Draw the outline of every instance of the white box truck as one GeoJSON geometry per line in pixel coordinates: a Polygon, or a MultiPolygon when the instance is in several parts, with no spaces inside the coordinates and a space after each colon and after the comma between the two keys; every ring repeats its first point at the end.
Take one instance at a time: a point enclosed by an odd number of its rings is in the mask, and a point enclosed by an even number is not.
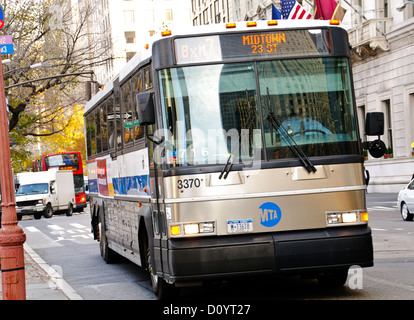
{"type": "Polygon", "coordinates": [[[18,220],[21,220],[23,215],[34,215],[35,219],[40,219],[42,215],[46,218],[50,218],[55,211],[65,210],[67,216],[71,216],[76,205],[73,176],[72,171],[66,171],[48,170],[50,171],[19,173],[17,175],[20,186],[16,193],[16,211],[18,220]]]}

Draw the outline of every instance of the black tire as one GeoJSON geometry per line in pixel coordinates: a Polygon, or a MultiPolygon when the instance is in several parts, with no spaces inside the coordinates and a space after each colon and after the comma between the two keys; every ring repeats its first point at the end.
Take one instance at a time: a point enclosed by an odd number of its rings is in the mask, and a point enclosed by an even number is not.
{"type": "Polygon", "coordinates": [[[46,218],[51,218],[53,215],[53,209],[51,205],[49,204],[47,204],[46,208],[43,213],[43,216],[46,218]]]}
{"type": "Polygon", "coordinates": [[[151,255],[150,250],[148,247],[146,250],[147,253],[146,266],[149,273],[150,278],[153,292],[157,298],[157,299],[162,300],[171,299],[178,295],[179,293],[179,288],[177,288],[173,285],[169,284],[163,279],[159,277],[155,274],[153,269],[151,265],[151,255]]]}
{"type": "Polygon", "coordinates": [[[403,220],[406,221],[412,221],[414,217],[414,214],[413,214],[409,212],[407,204],[404,201],[401,205],[400,212],[403,220]]]}
{"type": "Polygon", "coordinates": [[[118,262],[120,257],[117,253],[110,248],[109,248],[107,239],[105,231],[104,220],[102,217],[102,213],[100,213],[99,218],[98,229],[99,237],[100,253],[104,261],[109,264],[112,263],[118,262]]]}
{"type": "Polygon", "coordinates": [[[73,207],[72,203],[70,203],[66,212],[66,216],[72,216],[73,214],[73,207]]]}

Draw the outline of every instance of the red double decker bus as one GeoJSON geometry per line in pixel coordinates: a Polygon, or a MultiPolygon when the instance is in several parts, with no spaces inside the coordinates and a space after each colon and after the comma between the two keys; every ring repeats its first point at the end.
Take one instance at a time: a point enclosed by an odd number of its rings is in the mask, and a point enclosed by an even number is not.
{"type": "Polygon", "coordinates": [[[52,168],[57,168],[60,170],[68,170],[73,171],[76,201],[76,211],[82,211],[87,205],[87,200],[85,191],[83,169],[82,160],[80,152],[76,151],[71,152],[53,153],[50,154],[42,155],[41,160],[33,162],[33,171],[46,171],[52,168]]]}

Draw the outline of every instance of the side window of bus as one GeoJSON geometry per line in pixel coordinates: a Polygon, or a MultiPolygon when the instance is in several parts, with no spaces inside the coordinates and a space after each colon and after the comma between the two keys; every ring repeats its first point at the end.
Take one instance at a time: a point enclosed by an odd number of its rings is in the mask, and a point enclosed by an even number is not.
{"type": "Polygon", "coordinates": [[[94,155],[96,152],[95,133],[95,124],[94,113],[91,113],[87,115],[86,120],[86,128],[87,132],[86,132],[88,144],[87,142],[87,155],[90,156],[94,155]]]}
{"type": "Polygon", "coordinates": [[[108,129],[107,112],[107,108],[106,101],[104,101],[100,107],[100,114],[101,134],[101,141],[102,151],[107,151],[108,149],[108,129]]]}
{"type": "Polygon", "coordinates": [[[129,79],[128,81],[121,85],[121,99],[123,118],[124,143],[125,147],[133,142],[133,134],[134,134],[133,130],[134,116],[132,111],[131,88],[131,84],[129,79]]]}
{"type": "Polygon", "coordinates": [[[100,153],[102,150],[101,138],[102,134],[101,132],[100,117],[100,112],[101,106],[94,111],[95,115],[95,123],[96,141],[96,153],[100,153]]]}
{"type": "Polygon", "coordinates": [[[115,148],[116,135],[115,124],[115,115],[114,111],[113,98],[109,97],[106,102],[107,108],[107,112],[108,132],[108,149],[110,150],[114,148],[115,148]]]}
{"type": "Polygon", "coordinates": [[[144,137],[144,130],[140,127],[137,111],[137,104],[135,96],[136,97],[137,93],[141,93],[143,90],[143,86],[142,71],[140,70],[133,76],[131,80],[132,82],[132,102],[134,117],[134,128],[135,140],[138,140],[144,137]]]}
{"type": "Polygon", "coordinates": [[[143,69],[144,76],[145,90],[147,90],[153,87],[152,78],[151,68],[152,67],[148,66],[143,69]]]}

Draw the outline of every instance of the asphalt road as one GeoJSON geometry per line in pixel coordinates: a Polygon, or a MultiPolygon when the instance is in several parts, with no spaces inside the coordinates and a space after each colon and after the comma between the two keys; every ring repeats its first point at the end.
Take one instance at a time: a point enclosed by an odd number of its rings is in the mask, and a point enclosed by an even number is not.
{"type": "MultiPolygon", "coordinates": [[[[370,218],[369,222],[373,232],[374,252],[374,267],[361,269],[356,268],[351,270],[346,285],[341,288],[327,290],[319,286],[315,280],[296,277],[274,277],[246,278],[224,283],[213,283],[200,287],[182,288],[177,299],[184,301],[217,301],[217,299],[234,299],[239,301],[291,299],[298,300],[414,300],[414,249],[412,245],[414,230],[414,222],[403,221],[396,207],[396,194],[367,194],[367,204],[370,218]]],[[[33,220],[26,217],[18,223],[27,235],[26,243],[44,260],[51,266],[57,270],[78,295],[87,300],[156,300],[150,289],[149,276],[135,265],[127,261],[114,264],[106,264],[100,256],[98,243],[91,237],[89,212],[67,217],[63,215],[56,215],[49,219],[33,220]]]]}

